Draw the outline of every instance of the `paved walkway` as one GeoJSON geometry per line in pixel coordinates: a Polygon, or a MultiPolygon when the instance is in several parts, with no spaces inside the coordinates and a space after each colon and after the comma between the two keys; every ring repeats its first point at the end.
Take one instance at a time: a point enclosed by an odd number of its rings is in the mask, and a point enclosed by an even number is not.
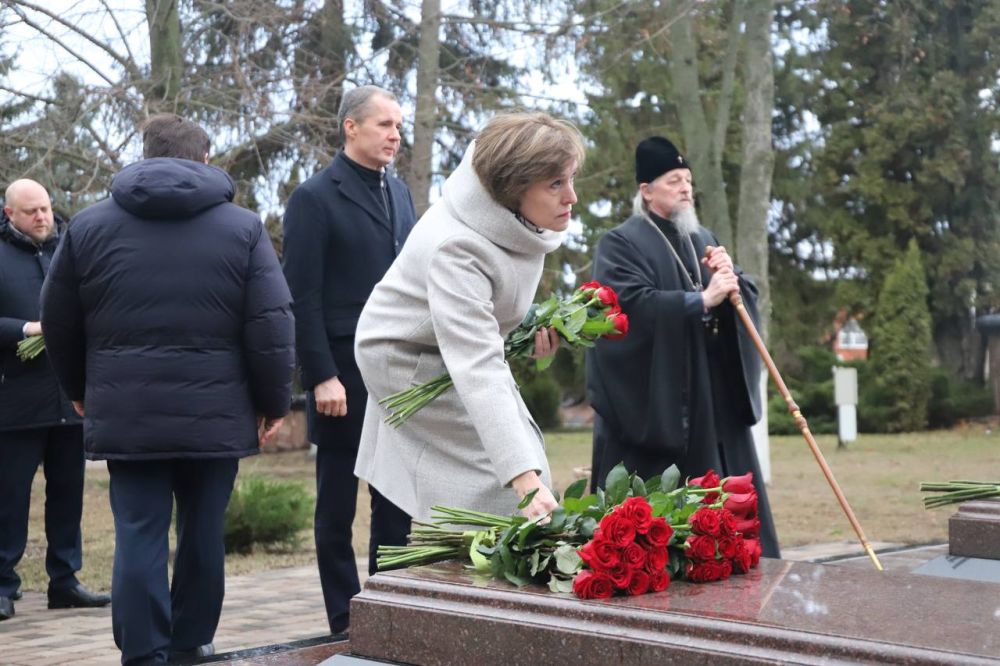
{"type": "MultiPolygon", "coordinates": [[[[220,625],[214,641],[218,653],[329,635],[317,569],[312,566],[276,570],[250,575],[227,577],[226,594],[220,625]]],[[[0,663],[11,666],[50,666],[58,664],[72,664],[82,666],[106,666],[120,662],[120,653],[114,644],[111,632],[110,608],[86,609],[48,610],[46,594],[27,591],[20,601],[15,602],[16,616],[0,624],[0,663]]]]}
{"type": "MultiPolygon", "coordinates": [[[[226,596],[220,626],[215,639],[216,652],[230,652],[324,636],[328,631],[317,570],[313,565],[227,578],[226,596]]],[[[12,666],[48,666],[60,664],[87,666],[105,666],[119,663],[120,655],[111,636],[110,609],[47,610],[44,593],[28,592],[16,604],[17,616],[0,624],[0,663],[12,666]]],[[[842,566],[872,567],[870,562],[856,542],[839,542],[783,550],[783,558],[798,561],[823,561],[842,566]]],[[[910,570],[930,559],[947,553],[947,545],[907,548],[898,544],[874,543],[886,570],[910,570]]],[[[295,651],[283,659],[234,659],[230,664],[316,664],[329,654],[329,649],[313,659],[309,650],[295,651]]],[[[366,563],[358,570],[364,581],[366,563]]]]}

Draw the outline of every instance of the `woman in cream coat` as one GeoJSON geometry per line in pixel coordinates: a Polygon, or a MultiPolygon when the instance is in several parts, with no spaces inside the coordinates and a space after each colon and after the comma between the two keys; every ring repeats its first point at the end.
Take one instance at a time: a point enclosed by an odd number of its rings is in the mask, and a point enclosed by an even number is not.
{"type": "MultiPolygon", "coordinates": [[[[541,432],[529,414],[504,358],[504,338],[520,323],[534,299],[545,255],[559,247],[576,199],[572,180],[585,155],[582,140],[575,127],[541,113],[514,113],[497,116],[488,123],[444,185],[442,197],[420,218],[400,255],[373,292],[358,322],[355,356],[370,395],[355,473],[415,519],[428,520],[431,505],[444,504],[508,515],[516,510],[520,498],[535,488],[539,491],[523,512],[530,517],[550,512],[555,506],[541,432]],[[448,371],[455,386],[396,428],[383,423],[388,413],[377,402],[387,396],[448,371]]],[[[534,352],[539,356],[554,353],[559,340],[553,331],[539,331],[534,352]]]]}

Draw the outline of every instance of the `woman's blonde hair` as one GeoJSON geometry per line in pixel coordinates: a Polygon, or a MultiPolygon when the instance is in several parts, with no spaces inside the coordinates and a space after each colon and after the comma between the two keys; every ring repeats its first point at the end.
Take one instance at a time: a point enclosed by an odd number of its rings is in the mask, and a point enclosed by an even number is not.
{"type": "Polygon", "coordinates": [[[491,119],[477,137],[472,164],[483,185],[496,201],[510,210],[517,211],[522,197],[529,187],[536,182],[561,175],[572,160],[576,160],[579,169],[585,160],[585,148],[581,134],[573,124],[541,112],[512,112],[498,115],[491,119]]]}

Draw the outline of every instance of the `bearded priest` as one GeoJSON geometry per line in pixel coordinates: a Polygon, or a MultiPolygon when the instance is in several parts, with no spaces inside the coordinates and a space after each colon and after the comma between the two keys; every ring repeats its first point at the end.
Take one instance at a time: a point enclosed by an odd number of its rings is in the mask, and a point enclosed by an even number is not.
{"type": "Polygon", "coordinates": [[[762,407],[759,392],[760,360],[752,342],[743,329],[727,296],[737,288],[750,315],[756,321],[757,289],[750,277],[737,267],[713,234],[699,224],[695,210],[692,174],[686,159],[668,139],[656,136],[641,141],[636,148],[636,180],[638,184],[633,215],[603,236],[596,247],[593,278],[617,291],[621,307],[630,316],[630,334],[622,340],[601,340],[587,355],[587,392],[595,411],[592,471],[592,486],[601,486],[612,466],[623,461],[628,470],[648,479],[675,463],[684,477],[696,477],[713,468],[722,477],[752,472],[758,498],[760,543],[765,556],[779,558],[777,537],[750,429],[760,416],[762,407]]]}

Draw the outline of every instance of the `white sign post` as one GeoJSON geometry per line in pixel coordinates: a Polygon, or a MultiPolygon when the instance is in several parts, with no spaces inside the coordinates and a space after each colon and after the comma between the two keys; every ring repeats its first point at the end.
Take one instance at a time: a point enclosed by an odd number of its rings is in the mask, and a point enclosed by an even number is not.
{"type": "Polygon", "coordinates": [[[856,408],[858,397],[857,369],[853,368],[833,366],[835,401],[838,408],[838,448],[844,448],[847,442],[854,442],[857,438],[857,415],[856,408]]]}

